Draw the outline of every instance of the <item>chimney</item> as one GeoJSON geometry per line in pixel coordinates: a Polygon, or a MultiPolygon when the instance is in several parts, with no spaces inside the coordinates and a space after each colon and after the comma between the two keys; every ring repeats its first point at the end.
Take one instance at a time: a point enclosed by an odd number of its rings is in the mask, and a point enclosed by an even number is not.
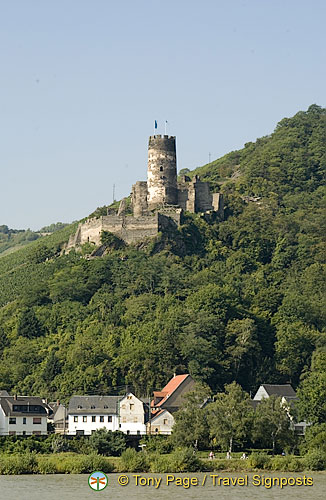
{"type": "Polygon", "coordinates": [[[18,397],[16,393],[14,396],[14,400],[17,401],[18,397]]]}
{"type": "Polygon", "coordinates": [[[173,376],[174,379],[176,377],[176,373],[174,373],[173,376]]]}
{"type": "Polygon", "coordinates": [[[60,405],[60,401],[58,398],[56,403],[58,407],[60,405]]]}

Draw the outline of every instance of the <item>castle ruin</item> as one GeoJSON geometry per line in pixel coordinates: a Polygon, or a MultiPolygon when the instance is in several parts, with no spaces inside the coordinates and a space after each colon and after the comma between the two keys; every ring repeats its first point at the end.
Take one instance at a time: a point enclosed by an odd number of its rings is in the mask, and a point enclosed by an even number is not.
{"type": "Polygon", "coordinates": [[[147,181],[138,181],[132,187],[131,199],[132,215],[126,215],[125,210],[125,199],[121,202],[117,214],[88,219],[86,222],[79,224],[76,233],[70,237],[67,247],[68,249],[89,242],[100,245],[102,231],[109,231],[128,243],[132,243],[149,237],[153,237],[168,227],[172,223],[179,227],[183,211],[194,213],[217,212],[220,218],[223,219],[223,196],[219,193],[210,193],[209,184],[200,180],[197,175],[191,179],[184,175],[179,183],[177,177],[176,154],[176,140],[175,136],[159,135],[149,137],[148,156],[147,181]]]}

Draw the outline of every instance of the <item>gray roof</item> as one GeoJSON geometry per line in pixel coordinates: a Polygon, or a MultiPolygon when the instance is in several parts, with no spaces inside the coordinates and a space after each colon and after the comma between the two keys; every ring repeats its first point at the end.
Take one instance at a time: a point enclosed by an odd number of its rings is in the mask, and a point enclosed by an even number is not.
{"type": "Polygon", "coordinates": [[[46,415],[49,409],[48,405],[43,402],[41,398],[37,397],[32,397],[22,396],[16,397],[11,396],[7,397],[0,397],[0,404],[6,416],[24,416],[28,415],[32,416],[41,415],[43,416],[46,415]],[[14,405],[21,406],[28,406],[28,411],[16,411],[13,410],[14,405]],[[41,408],[40,411],[30,411],[29,410],[32,406],[37,406],[41,408]]]}
{"type": "Polygon", "coordinates": [[[269,396],[274,395],[278,396],[282,396],[286,398],[296,398],[296,393],[290,384],[277,385],[271,384],[262,384],[262,385],[266,391],[269,396]]]}
{"type": "Polygon", "coordinates": [[[68,414],[83,414],[87,413],[92,414],[118,414],[118,403],[124,396],[99,396],[91,395],[89,396],[74,396],[69,400],[68,414]]]}
{"type": "Polygon", "coordinates": [[[57,402],[49,402],[48,405],[51,411],[50,413],[50,417],[52,420],[56,420],[58,418],[57,415],[58,414],[63,415],[66,413],[66,409],[65,405],[62,404],[57,402]]]}
{"type": "Polygon", "coordinates": [[[8,397],[9,395],[7,391],[5,390],[0,390],[0,397],[8,397]]]}

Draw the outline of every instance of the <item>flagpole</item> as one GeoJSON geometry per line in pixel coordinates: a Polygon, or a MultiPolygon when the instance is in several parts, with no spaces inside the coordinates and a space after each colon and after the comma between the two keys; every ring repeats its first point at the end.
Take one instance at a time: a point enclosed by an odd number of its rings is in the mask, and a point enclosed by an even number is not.
{"type": "Polygon", "coordinates": [[[169,122],[165,121],[165,135],[167,135],[167,123],[169,122]]]}

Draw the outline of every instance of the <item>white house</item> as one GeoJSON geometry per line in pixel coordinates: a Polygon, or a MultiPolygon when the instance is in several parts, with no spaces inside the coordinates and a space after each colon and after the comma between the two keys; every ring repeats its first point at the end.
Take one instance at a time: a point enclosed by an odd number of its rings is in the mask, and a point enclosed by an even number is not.
{"type": "Polygon", "coordinates": [[[144,402],[131,393],[129,393],[122,398],[119,404],[119,429],[126,434],[135,435],[141,435],[146,434],[146,406],[144,402]]]}
{"type": "Polygon", "coordinates": [[[260,401],[264,398],[268,398],[273,395],[278,397],[282,397],[282,403],[288,402],[288,403],[297,399],[296,393],[290,384],[284,384],[280,385],[274,384],[262,384],[258,389],[253,399],[255,401],[260,401]]]}
{"type": "Polygon", "coordinates": [[[49,408],[39,397],[10,396],[6,393],[3,390],[0,395],[0,435],[47,435],[47,420],[49,408]]]}
{"type": "Polygon", "coordinates": [[[119,396],[73,396],[70,400],[68,410],[68,435],[91,435],[94,431],[105,427],[107,430],[114,431],[119,429],[119,420],[118,416],[119,406],[119,401],[123,397],[119,396]]]}
{"type": "Polygon", "coordinates": [[[290,384],[284,384],[280,385],[274,384],[262,384],[258,389],[253,399],[253,406],[256,407],[260,402],[263,398],[268,398],[273,395],[282,398],[282,404],[288,408],[288,413],[292,423],[291,425],[297,434],[304,435],[306,428],[309,424],[304,421],[299,422],[295,422],[291,414],[291,406],[298,398],[296,393],[290,384]]]}
{"type": "Polygon", "coordinates": [[[172,429],[175,422],[173,415],[167,410],[163,409],[157,412],[151,419],[147,424],[148,434],[156,434],[169,435],[172,433],[172,429]]]}

